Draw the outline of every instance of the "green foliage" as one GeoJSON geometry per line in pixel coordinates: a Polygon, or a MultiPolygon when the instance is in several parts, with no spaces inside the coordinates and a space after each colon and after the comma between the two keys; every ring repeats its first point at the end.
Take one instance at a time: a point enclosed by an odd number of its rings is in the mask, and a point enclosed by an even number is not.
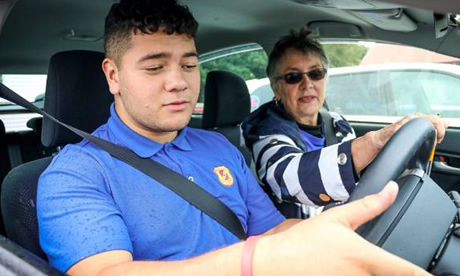
{"type": "Polygon", "coordinates": [[[332,68],[336,67],[353,66],[359,65],[361,61],[367,52],[367,48],[365,46],[357,44],[324,44],[323,48],[328,58],[329,62],[329,67],[332,68]]]}
{"type": "Polygon", "coordinates": [[[240,53],[209,61],[201,65],[201,73],[202,77],[207,75],[208,72],[215,70],[223,70],[232,72],[237,74],[244,78],[245,80],[257,78],[261,78],[265,77],[265,68],[267,64],[267,56],[264,51],[260,50],[255,51],[240,53]]]}
{"type": "MultiPolygon", "coordinates": [[[[201,85],[201,89],[203,92],[206,77],[207,73],[214,70],[220,70],[229,71],[235,73],[239,75],[246,80],[258,78],[262,78],[266,77],[265,69],[267,65],[267,56],[263,50],[258,50],[256,51],[246,52],[230,55],[220,58],[206,62],[200,65],[201,85]]],[[[203,101],[204,93],[200,93],[199,103],[203,101]]]]}

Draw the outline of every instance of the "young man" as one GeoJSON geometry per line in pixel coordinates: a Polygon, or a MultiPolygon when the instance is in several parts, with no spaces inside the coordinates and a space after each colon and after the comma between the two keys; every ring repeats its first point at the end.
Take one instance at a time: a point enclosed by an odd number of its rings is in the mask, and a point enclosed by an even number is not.
{"type": "Polygon", "coordinates": [[[159,183],[86,141],[65,147],[40,178],[37,207],[41,244],[53,265],[71,275],[196,275],[238,275],[241,269],[260,275],[307,272],[314,274],[329,274],[339,269],[351,273],[364,273],[423,272],[418,268],[369,244],[353,232],[356,227],[379,214],[394,201],[397,190],[393,184],[379,194],[327,213],[309,222],[285,220],[273,206],[250,173],[240,153],[219,134],[186,127],[199,93],[199,81],[198,60],[194,40],[197,24],[187,8],[178,5],[175,1],[121,0],[120,4],[114,4],[106,19],[105,36],[106,58],[102,65],[114,100],[109,121],[92,134],[128,148],[144,158],[152,158],[191,179],[227,205],[238,217],[248,235],[263,235],[256,247],[247,246],[242,260],[244,244],[215,221],[195,208],[159,183]],[[230,181],[221,181],[215,168],[226,171],[230,181]]]}

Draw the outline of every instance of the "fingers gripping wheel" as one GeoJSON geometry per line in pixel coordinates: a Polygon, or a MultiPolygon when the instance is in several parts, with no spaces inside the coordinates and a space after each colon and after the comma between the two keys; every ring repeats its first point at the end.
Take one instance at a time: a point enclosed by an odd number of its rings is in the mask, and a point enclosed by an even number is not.
{"type": "Polygon", "coordinates": [[[397,131],[366,170],[350,197],[350,202],[378,192],[391,180],[397,180],[400,190],[394,203],[386,212],[373,220],[358,228],[357,232],[366,239],[390,252],[426,269],[433,264],[433,258],[445,239],[451,225],[455,218],[456,212],[455,206],[442,189],[424,173],[436,135],[434,128],[428,120],[419,118],[411,120],[397,131]]]}

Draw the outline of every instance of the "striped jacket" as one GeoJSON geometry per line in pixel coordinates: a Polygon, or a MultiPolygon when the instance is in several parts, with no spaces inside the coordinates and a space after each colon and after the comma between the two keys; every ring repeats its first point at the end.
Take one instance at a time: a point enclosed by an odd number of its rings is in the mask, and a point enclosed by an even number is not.
{"type": "Polygon", "coordinates": [[[301,135],[301,130],[291,116],[273,102],[269,102],[263,105],[244,120],[242,126],[243,135],[245,139],[246,146],[251,150],[257,174],[261,182],[269,186],[279,201],[283,200],[303,203],[311,207],[323,206],[333,202],[339,202],[346,201],[356,185],[356,174],[352,163],[351,148],[351,141],[356,137],[354,131],[346,120],[337,113],[329,112],[333,120],[333,124],[329,126],[322,125],[322,132],[324,137],[324,127],[333,127],[339,143],[316,150],[309,150],[301,135]]]}

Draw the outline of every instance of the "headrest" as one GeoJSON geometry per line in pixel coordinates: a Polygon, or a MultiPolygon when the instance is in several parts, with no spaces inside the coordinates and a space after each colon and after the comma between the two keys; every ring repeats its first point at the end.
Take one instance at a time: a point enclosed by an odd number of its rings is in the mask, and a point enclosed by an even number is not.
{"type": "Polygon", "coordinates": [[[4,124],[2,120],[0,120],[0,137],[5,137],[6,133],[5,125],[4,124]]]}
{"type": "Polygon", "coordinates": [[[212,71],[207,74],[205,89],[204,112],[203,114],[202,127],[206,129],[240,124],[243,120],[250,112],[250,97],[248,89],[244,79],[234,73],[223,71],[212,71]]]}
{"type": "Polygon", "coordinates": [[[27,126],[28,127],[32,129],[37,135],[41,135],[42,128],[42,124],[43,118],[41,117],[36,117],[29,119],[26,124],[27,126]]]}
{"type": "MultiPolygon", "coordinates": [[[[87,132],[92,132],[99,126],[108,120],[110,113],[110,105],[113,101],[113,96],[110,94],[107,82],[102,70],[103,53],[90,51],[75,50],[57,53],[51,57],[48,72],[47,84],[46,88],[44,110],[51,115],[63,122],[87,132]]],[[[51,147],[62,146],[71,143],[75,143],[81,140],[79,136],[60,126],[48,119],[44,118],[41,138],[44,146],[51,147]]]]}

